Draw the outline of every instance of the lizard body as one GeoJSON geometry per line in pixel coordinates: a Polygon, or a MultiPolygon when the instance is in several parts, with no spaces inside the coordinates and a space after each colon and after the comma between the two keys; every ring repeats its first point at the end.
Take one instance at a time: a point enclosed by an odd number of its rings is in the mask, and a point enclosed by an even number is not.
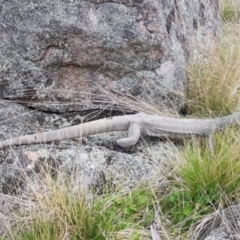
{"type": "Polygon", "coordinates": [[[119,116],[97,120],[73,126],[47,132],[33,134],[31,135],[27,135],[5,140],[0,143],[0,149],[16,145],[24,145],[38,143],[44,143],[69,139],[87,136],[105,132],[120,131],[128,131],[128,137],[117,140],[117,144],[123,147],[130,147],[137,143],[137,142],[140,137],[141,132],[145,132],[147,135],[170,139],[170,140],[186,138],[190,138],[194,135],[198,137],[211,137],[212,133],[223,129],[228,126],[240,124],[240,113],[235,113],[229,116],[212,119],[186,119],[166,117],[157,116],[140,113],[140,114],[119,116]]]}

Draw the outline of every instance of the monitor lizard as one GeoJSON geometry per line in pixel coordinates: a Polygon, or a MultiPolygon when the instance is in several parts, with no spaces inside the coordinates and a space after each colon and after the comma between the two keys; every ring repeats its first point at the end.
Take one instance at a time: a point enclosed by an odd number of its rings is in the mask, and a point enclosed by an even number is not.
{"type": "Polygon", "coordinates": [[[138,114],[119,116],[101,119],[85,123],[56,130],[17,137],[0,142],[0,149],[17,145],[24,145],[38,143],[44,143],[82,137],[106,132],[119,131],[128,131],[128,137],[117,140],[117,144],[122,147],[130,147],[136,144],[140,137],[140,133],[146,133],[147,135],[173,140],[177,139],[190,138],[194,136],[199,137],[209,137],[209,146],[210,150],[213,150],[213,139],[212,134],[216,131],[220,131],[228,126],[237,125],[240,123],[240,113],[235,113],[224,117],[203,119],[197,119],[193,118],[189,119],[157,116],[143,113],[138,113],[138,114]]]}

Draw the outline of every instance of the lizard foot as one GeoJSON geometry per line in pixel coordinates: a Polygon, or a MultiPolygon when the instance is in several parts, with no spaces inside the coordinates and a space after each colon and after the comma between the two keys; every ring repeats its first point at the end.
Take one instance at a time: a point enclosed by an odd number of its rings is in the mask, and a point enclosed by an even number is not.
{"type": "Polygon", "coordinates": [[[126,138],[124,138],[117,140],[117,144],[122,147],[124,148],[129,147],[130,147],[136,144],[139,139],[140,135],[140,128],[139,124],[135,123],[130,123],[130,125],[128,131],[128,137],[126,138]]]}

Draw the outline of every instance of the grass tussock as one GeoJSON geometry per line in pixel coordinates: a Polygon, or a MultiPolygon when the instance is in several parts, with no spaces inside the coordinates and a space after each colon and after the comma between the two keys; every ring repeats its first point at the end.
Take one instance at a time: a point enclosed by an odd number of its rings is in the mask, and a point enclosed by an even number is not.
{"type": "Polygon", "coordinates": [[[70,183],[63,179],[60,182],[52,179],[50,175],[46,174],[46,178],[43,183],[44,188],[40,191],[34,193],[33,201],[35,206],[31,212],[26,212],[22,217],[24,220],[23,227],[16,233],[12,233],[13,239],[25,240],[38,239],[46,240],[51,239],[94,239],[99,240],[106,239],[105,236],[106,229],[100,213],[93,209],[91,202],[86,197],[80,189],[74,191],[75,188],[70,183]]]}
{"type": "Polygon", "coordinates": [[[240,45],[235,43],[229,44],[229,42],[224,42],[215,49],[214,53],[208,55],[206,60],[196,64],[191,65],[188,72],[189,80],[187,95],[189,111],[193,114],[208,116],[215,116],[220,114],[227,115],[239,108],[240,88],[240,45]]]}
{"type": "Polygon", "coordinates": [[[193,63],[189,66],[188,73],[188,78],[187,101],[189,109],[189,113],[201,116],[219,116],[219,114],[226,115],[239,109],[240,89],[240,33],[240,24],[233,24],[228,22],[224,22],[225,17],[222,15],[227,15],[226,10],[230,8],[239,13],[240,7],[240,2],[232,0],[221,0],[221,13],[223,21],[220,38],[215,48],[210,52],[205,54],[204,59],[193,63]]]}
{"type": "Polygon", "coordinates": [[[169,227],[171,233],[175,232],[179,232],[179,235],[184,236],[187,240],[187,234],[192,227],[198,222],[206,216],[212,214],[215,210],[224,208],[235,203],[238,203],[240,195],[240,155],[239,151],[240,147],[240,131],[235,129],[227,129],[225,132],[216,134],[215,137],[215,148],[213,153],[209,151],[208,147],[201,144],[197,141],[192,143],[186,142],[182,151],[181,156],[182,160],[180,164],[172,175],[172,182],[169,186],[169,192],[159,201],[162,208],[163,216],[170,221],[169,227]]]}
{"type": "Polygon", "coordinates": [[[221,199],[221,195],[228,196],[228,199],[232,202],[236,201],[239,197],[240,189],[240,141],[239,143],[240,135],[240,130],[234,128],[228,129],[222,133],[215,134],[215,148],[213,154],[205,147],[195,144],[192,146],[187,145],[184,150],[183,157],[184,160],[179,172],[186,188],[188,189],[192,196],[205,196],[208,203],[217,208],[220,205],[224,205],[221,199]]]}

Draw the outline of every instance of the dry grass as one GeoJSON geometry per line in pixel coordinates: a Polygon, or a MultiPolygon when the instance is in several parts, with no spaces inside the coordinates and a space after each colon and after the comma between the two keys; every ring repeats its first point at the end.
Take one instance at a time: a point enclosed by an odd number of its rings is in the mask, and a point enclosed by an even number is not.
{"type": "Polygon", "coordinates": [[[221,195],[228,196],[228,200],[235,201],[239,198],[240,188],[240,155],[239,151],[240,147],[240,130],[233,128],[231,129],[227,129],[222,133],[215,134],[215,146],[214,153],[210,152],[207,147],[204,147],[197,143],[192,146],[186,145],[184,151],[184,158],[183,164],[180,169],[180,174],[186,186],[193,196],[202,195],[208,195],[210,201],[212,196],[211,204],[217,206],[221,204],[222,206],[226,205],[221,198],[221,195]]]}
{"type": "Polygon", "coordinates": [[[221,7],[221,14],[223,21],[221,38],[213,51],[206,54],[204,59],[200,62],[196,62],[191,65],[188,70],[189,83],[188,87],[187,96],[188,105],[190,114],[209,116],[213,116],[226,115],[239,110],[240,88],[240,25],[236,23],[236,19],[240,20],[240,2],[237,0],[222,0],[220,5],[221,7]]]}
{"type": "MultiPolygon", "coordinates": [[[[106,231],[104,223],[102,220],[102,215],[94,210],[91,199],[87,199],[86,195],[82,190],[75,186],[73,181],[68,180],[67,176],[59,176],[58,179],[53,179],[49,172],[47,171],[44,178],[41,181],[41,187],[37,189],[32,188],[32,198],[29,198],[29,202],[33,207],[30,209],[26,209],[15,217],[18,223],[17,228],[13,228],[8,234],[8,239],[17,239],[21,240],[40,239],[44,240],[61,239],[91,239],[102,240],[106,239],[106,231]]],[[[32,184],[30,179],[26,184],[32,184]]]]}
{"type": "Polygon", "coordinates": [[[239,106],[240,92],[240,46],[239,42],[240,38],[238,26],[232,27],[228,26],[224,26],[223,31],[223,38],[219,44],[213,52],[208,54],[205,60],[200,63],[196,63],[190,66],[188,71],[189,81],[187,96],[189,109],[191,114],[214,116],[221,114],[226,115],[238,110],[239,106]]]}
{"type": "Polygon", "coordinates": [[[220,0],[220,7],[221,17],[224,22],[231,23],[239,23],[240,17],[240,4],[239,0],[220,0]]]}

